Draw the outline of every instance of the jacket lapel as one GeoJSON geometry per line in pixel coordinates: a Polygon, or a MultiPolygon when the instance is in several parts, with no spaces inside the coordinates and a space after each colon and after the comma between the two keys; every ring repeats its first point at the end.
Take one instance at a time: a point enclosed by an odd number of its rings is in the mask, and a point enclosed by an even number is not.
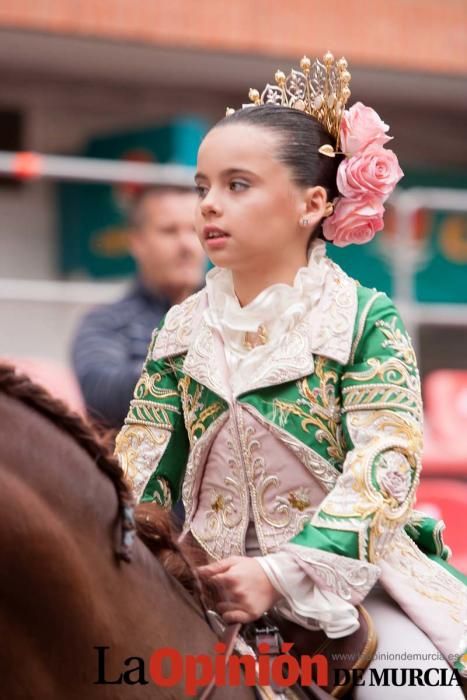
{"type": "Polygon", "coordinates": [[[234,384],[234,392],[236,396],[261,388],[296,380],[314,373],[314,355],[322,355],[343,364],[349,363],[358,304],[357,299],[357,283],[345,274],[341,268],[329,260],[329,270],[320,302],[296,326],[293,331],[287,334],[271,347],[271,352],[266,354],[264,362],[251,373],[246,370],[239,376],[234,384]]]}
{"type": "Polygon", "coordinates": [[[329,270],[326,280],[323,294],[316,308],[316,317],[310,318],[309,327],[311,335],[311,345],[313,353],[327,357],[344,365],[349,362],[356,319],[358,309],[357,282],[351,278],[337,265],[328,259],[329,270]]]}
{"type": "MultiPolygon", "coordinates": [[[[232,392],[229,380],[229,373],[221,338],[217,332],[213,332],[201,313],[197,321],[197,328],[194,334],[183,364],[184,371],[196,381],[212,390],[216,394],[229,403],[232,399],[232,392]]],[[[207,304],[207,297],[204,298],[203,311],[207,304]]]]}
{"type": "Polygon", "coordinates": [[[293,330],[271,346],[270,352],[266,352],[264,361],[254,366],[254,371],[241,371],[231,386],[222,340],[217,332],[212,330],[205,319],[203,313],[207,306],[207,293],[205,289],[169,311],[164,326],[156,340],[153,351],[154,358],[186,353],[183,368],[188,375],[230,403],[233,397],[261,388],[296,380],[314,373],[314,355],[323,355],[344,365],[349,361],[357,310],[357,283],[345,274],[341,268],[329,260],[329,269],[320,301],[296,326],[293,330]]]}

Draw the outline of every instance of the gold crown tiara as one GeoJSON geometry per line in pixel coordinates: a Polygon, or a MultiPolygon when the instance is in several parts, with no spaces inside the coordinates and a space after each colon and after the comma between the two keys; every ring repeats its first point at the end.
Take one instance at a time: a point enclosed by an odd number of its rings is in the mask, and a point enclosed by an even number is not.
{"type": "MultiPolygon", "coordinates": [[[[312,63],[308,57],[304,56],[300,62],[301,71],[293,69],[287,77],[280,69],[275,74],[276,85],[267,84],[261,94],[255,89],[250,89],[249,94],[250,104],[245,104],[242,108],[251,107],[255,105],[270,104],[294,108],[314,116],[336,140],[336,150],[338,146],[340,124],[345,106],[351,94],[349,87],[351,76],[347,69],[349,65],[344,57],[336,61],[332,53],[328,51],[324,56],[322,62],[317,59],[312,63]]],[[[227,107],[226,116],[233,114],[236,110],[227,107]]],[[[333,148],[329,146],[333,153],[325,153],[325,145],[321,151],[326,155],[334,155],[333,148]]]]}

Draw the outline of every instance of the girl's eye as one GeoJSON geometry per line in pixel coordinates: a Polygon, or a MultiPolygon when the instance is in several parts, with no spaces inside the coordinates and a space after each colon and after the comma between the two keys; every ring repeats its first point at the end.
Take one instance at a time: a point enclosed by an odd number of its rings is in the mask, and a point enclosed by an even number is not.
{"type": "Polygon", "coordinates": [[[248,188],[249,184],[245,182],[241,181],[232,181],[230,184],[230,189],[233,191],[242,191],[248,188]]]}
{"type": "Polygon", "coordinates": [[[207,186],[197,185],[195,187],[196,194],[197,192],[198,197],[202,199],[206,194],[207,192],[207,186]]]}

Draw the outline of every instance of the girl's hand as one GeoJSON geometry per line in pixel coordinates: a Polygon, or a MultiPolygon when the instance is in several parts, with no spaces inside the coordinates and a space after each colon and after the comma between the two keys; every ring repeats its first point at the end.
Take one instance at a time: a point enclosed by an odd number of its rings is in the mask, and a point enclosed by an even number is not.
{"type": "Polygon", "coordinates": [[[197,568],[200,575],[208,579],[218,587],[224,600],[218,606],[218,610],[226,622],[231,623],[238,622],[244,624],[259,618],[262,614],[272,607],[281,596],[272,585],[260,564],[252,558],[239,556],[232,556],[217,562],[197,568]]]}

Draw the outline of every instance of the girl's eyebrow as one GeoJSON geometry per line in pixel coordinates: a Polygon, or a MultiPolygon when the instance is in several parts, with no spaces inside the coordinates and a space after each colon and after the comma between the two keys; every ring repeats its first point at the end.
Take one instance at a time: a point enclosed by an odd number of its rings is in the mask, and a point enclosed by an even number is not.
{"type": "MultiPolygon", "coordinates": [[[[227,177],[231,176],[235,174],[244,174],[249,175],[255,177],[255,173],[247,169],[238,167],[229,168],[221,171],[220,175],[223,177],[227,177]]],[[[196,172],[194,180],[196,181],[200,179],[208,180],[209,178],[205,174],[201,172],[196,172]]]]}

